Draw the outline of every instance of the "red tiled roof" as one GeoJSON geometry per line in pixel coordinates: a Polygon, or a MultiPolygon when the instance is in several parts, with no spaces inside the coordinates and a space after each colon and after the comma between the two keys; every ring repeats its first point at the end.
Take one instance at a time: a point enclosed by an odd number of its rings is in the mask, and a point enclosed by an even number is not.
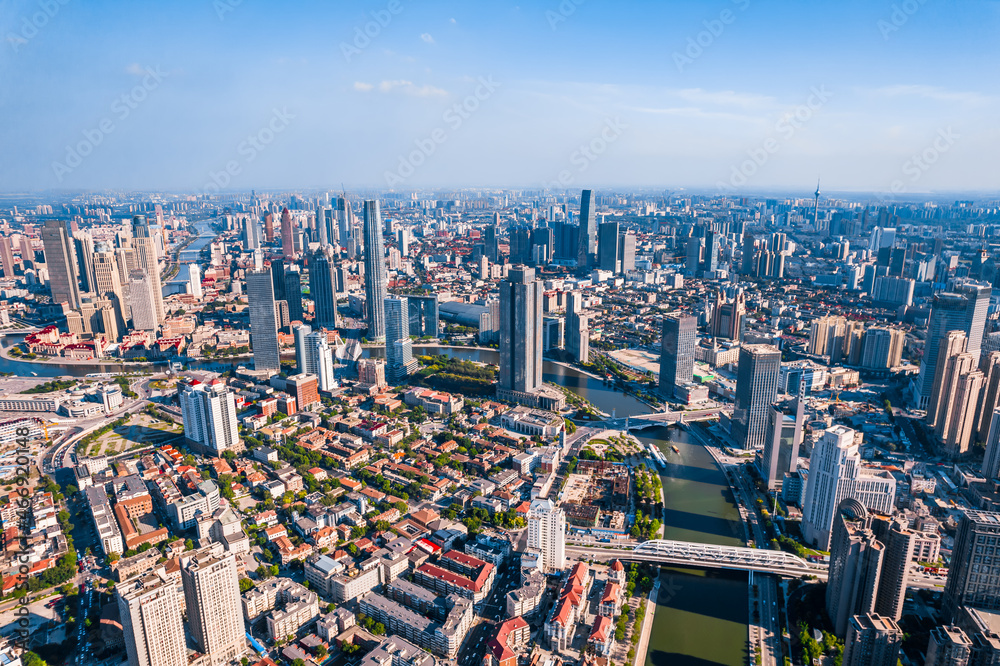
{"type": "Polygon", "coordinates": [[[606,616],[598,616],[589,639],[603,643],[607,642],[611,630],[612,622],[610,618],[606,616]]]}

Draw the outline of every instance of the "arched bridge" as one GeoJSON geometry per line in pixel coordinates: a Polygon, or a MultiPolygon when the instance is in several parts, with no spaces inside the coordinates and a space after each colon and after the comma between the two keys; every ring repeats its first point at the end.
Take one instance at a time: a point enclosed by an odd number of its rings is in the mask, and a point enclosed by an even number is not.
{"type": "Polygon", "coordinates": [[[566,552],[581,553],[600,559],[615,559],[630,560],[661,564],[680,565],[758,572],[795,577],[811,575],[826,578],[826,568],[812,565],[803,559],[787,552],[773,550],[656,539],[641,543],[632,550],[582,547],[567,544],[566,552]]]}

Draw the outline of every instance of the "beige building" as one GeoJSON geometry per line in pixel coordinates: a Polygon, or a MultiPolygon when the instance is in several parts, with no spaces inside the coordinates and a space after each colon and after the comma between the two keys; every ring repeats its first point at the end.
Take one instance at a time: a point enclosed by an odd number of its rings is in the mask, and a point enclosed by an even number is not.
{"type": "Polygon", "coordinates": [[[236,560],[233,554],[223,552],[220,546],[200,550],[192,557],[183,562],[181,573],[190,629],[200,650],[209,655],[211,666],[226,664],[241,657],[246,650],[245,632],[242,618],[235,611],[240,602],[240,594],[236,560]]]}
{"type": "Polygon", "coordinates": [[[165,572],[161,569],[154,573],[117,586],[116,592],[125,644],[130,666],[187,666],[188,662],[185,635],[181,613],[184,601],[175,583],[167,579],[165,572]]]}

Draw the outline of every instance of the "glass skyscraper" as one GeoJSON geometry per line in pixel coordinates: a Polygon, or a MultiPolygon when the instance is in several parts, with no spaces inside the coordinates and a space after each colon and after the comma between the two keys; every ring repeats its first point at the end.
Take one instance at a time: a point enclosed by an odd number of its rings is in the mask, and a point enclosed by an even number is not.
{"type": "Polygon", "coordinates": [[[252,271],[246,271],[246,280],[251,332],[251,341],[253,352],[255,370],[280,371],[280,363],[274,293],[270,271],[252,271]]]}
{"type": "Polygon", "coordinates": [[[386,337],[384,302],[386,298],[388,281],[381,221],[378,201],[369,200],[364,202],[364,251],[365,291],[368,329],[366,338],[371,341],[384,341],[386,337]]]}
{"type": "Polygon", "coordinates": [[[417,368],[417,364],[412,355],[412,342],[409,337],[409,307],[407,298],[393,296],[385,299],[384,304],[386,335],[386,377],[389,382],[394,384],[402,381],[417,368]]]}
{"type": "Polygon", "coordinates": [[[695,348],[697,341],[697,321],[695,317],[679,313],[672,313],[664,317],[662,327],[659,384],[661,393],[668,397],[673,395],[675,387],[690,383],[693,377],[695,348]]]}

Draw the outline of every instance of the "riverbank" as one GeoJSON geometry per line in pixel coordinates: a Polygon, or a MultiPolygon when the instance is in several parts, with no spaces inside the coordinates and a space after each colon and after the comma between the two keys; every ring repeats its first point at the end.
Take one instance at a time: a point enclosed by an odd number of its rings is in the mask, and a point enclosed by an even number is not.
{"type": "Polygon", "coordinates": [[[636,665],[645,664],[648,650],[650,636],[653,624],[653,618],[657,607],[657,603],[660,584],[660,579],[658,576],[648,597],[640,638],[638,645],[634,663],[636,665]]]}

